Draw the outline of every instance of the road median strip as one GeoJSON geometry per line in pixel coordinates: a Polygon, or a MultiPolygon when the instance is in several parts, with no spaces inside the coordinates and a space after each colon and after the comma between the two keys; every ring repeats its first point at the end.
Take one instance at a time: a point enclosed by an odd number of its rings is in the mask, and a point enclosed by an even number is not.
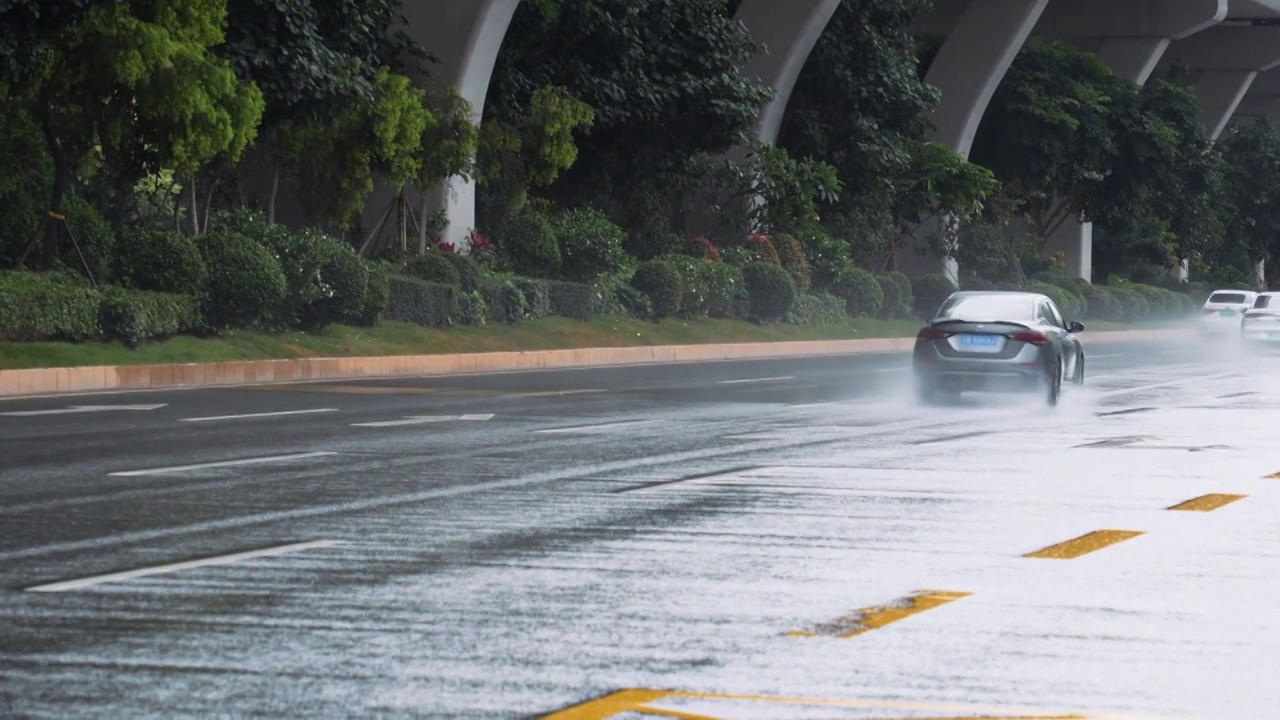
{"type": "MultiPolygon", "coordinates": [[[[450,354],[231,361],[198,363],[47,368],[0,370],[0,397],[8,397],[113,391],[242,386],[309,381],[351,380],[634,365],[894,353],[906,353],[915,345],[912,337],[863,339],[587,348],[450,354]]],[[[1187,331],[1163,329],[1085,333],[1086,342],[1093,343],[1167,339],[1187,331]]]]}

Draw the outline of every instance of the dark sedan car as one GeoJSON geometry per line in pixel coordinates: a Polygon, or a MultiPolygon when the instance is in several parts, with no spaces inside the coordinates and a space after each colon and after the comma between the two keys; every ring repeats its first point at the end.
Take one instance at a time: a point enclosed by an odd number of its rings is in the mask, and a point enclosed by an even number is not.
{"type": "Polygon", "coordinates": [[[1048,405],[1056,406],[1066,377],[1076,384],[1084,383],[1085,352],[1076,334],[1085,329],[1080,322],[1066,320],[1050,298],[1038,293],[994,291],[961,291],[949,296],[926,327],[919,331],[914,348],[913,363],[917,395],[921,401],[928,403],[953,398],[966,391],[1015,392],[1042,392],[1048,405]]]}

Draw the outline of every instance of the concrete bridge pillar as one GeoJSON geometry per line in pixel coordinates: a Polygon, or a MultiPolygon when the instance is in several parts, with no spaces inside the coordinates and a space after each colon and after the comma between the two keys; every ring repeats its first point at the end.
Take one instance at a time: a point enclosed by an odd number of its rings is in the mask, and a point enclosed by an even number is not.
{"type": "MultiPolygon", "coordinates": [[[[434,80],[451,85],[472,107],[474,124],[480,124],[492,74],[503,39],[520,0],[407,0],[404,4],[405,32],[441,61],[433,67],[434,80]]],[[[473,180],[453,178],[436,188],[422,189],[425,201],[421,207],[428,212],[444,211],[448,223],[441,237],[462,249],[468,247],[470,231],[475,227],[475,184],[473,180]]],[[[370,199],[363,219],[366,232],[371,230],[394,197],[396,189],[379,185],[370,199]]]]}

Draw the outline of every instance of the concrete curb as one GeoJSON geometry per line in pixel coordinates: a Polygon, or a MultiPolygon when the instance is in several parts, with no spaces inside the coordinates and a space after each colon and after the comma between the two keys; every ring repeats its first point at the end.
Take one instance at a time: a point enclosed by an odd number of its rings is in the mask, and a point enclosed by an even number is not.
{"type": "MultiPolygon", "coordinates": [[[[848,340],[632,347],[347,358],[312,358],[229,362],[0,370],[0,397],[109,391],[216,387],[291,382],[386,378],[547,369],[557,369],[647,364],[907,352],[914,345],[914,338],[852,339],[848,340]]],[[[1086,343],[1168,339],[1185,330],[1137,330],[1081,334],[1086,343]]]]}

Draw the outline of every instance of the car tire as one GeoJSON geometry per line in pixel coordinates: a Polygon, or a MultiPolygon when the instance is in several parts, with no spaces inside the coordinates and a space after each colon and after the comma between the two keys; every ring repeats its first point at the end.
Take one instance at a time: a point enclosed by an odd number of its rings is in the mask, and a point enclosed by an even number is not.
{"type": "Polygon", "coordinates": [[[1085,359],[1083,355],[1080,355],[1077,359],[1074,370],[1072,382],[1075,385],[1083,385],[1085,382],[1085,359]]]}
{"type": "Polygon", "coordinates": [[[1054,370],[1046,379],[1047,386],[1045,399],[1046,403],[1049,407],[1057,407],[1061,395],[1063,375],[1063,367],[1060,359],[1055,362],[1054,370]]]}

